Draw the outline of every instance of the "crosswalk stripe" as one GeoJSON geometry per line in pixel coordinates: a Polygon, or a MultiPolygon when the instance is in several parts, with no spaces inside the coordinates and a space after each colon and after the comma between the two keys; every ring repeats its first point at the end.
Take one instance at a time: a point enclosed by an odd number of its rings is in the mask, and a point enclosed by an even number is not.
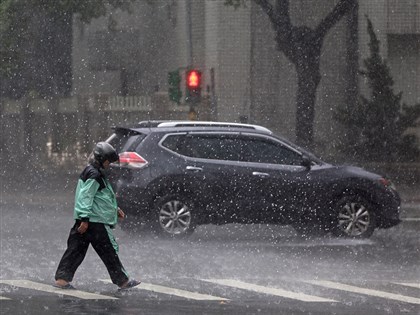
{"type": "Polygon", "coordinates": [[[11,300],[8,298],[4,297],[0,296],[0,300],[11,300]]]}
{"type": "Polygon", "coordinates": [[[73,289],[68,290],[56,288],[51,285],[44,284],[26,280],[0,280],[0,283],[18,287],[51,293],[76,297],[81,299],[96,300],[100,300],[109,299],[114,300],[118,298],[114,297],[97,294],[76,290],[71,290],[73,289]]]}
{"type": "Polygon", "coordinates": [[[298,292],[287,291],[287,290],[277,288],[267,287],[262,286],[231,279],[200,279],[203,281],[242,289],[256,292],[261,293],[283,297],[307,302],[338,302],[334,300],[306,294],[298,292]]]}
{"type": "Polygon", "coordinates": [[[420,289],[420,283],[406,283],[398,282],[394,282],[392,283],[404,286],[411,287],[415,288],[420,289]]]}
{"type": "Polygon", "coordinates": [[[420,218],[403,218],[400,220],[404,221],[409,222],[416,222],[420,221],[420,218]]]}
{"type": "MultiPolygon", "coordinates": [[[[133,289],[136,289],[150,291],[157,293],[159,293],[181,297],[194,300],[210,300],[227,301],[228,299],[220,297],[188,291],[164,286],[147,283],[141,282],[141,284],[133,289]]],[[[113,283],[109,280],[99,280],[106,283],[113,283]]]]}
{"type": "Polygon", "coordinates": [[[304,282],[324,287],[332,289],[367,295],[383,298],[400,301],[415,304],[420,304],[420,299],[408,296],[381,291],[377,290],[364,288],[335,282],[322,280],[309,280],[304,282]]]}

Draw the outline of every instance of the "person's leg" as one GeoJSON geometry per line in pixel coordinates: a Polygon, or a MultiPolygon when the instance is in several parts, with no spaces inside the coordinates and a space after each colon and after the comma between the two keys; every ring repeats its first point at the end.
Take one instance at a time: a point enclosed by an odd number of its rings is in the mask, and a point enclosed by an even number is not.
{"type": "Polygon", "coordinates": [[[129,281],[129,276],[125,270],[119,258],[118,253],[118,245],[116,242],[110,227],[103,224],[94,224],[95,234],[92,236],[91,243],[93,247],[105,265],[111,278],[112,282],[120,287],[124,287],[129,281]]]}
{"type": "Polygon", "coordinates": [[[60,262],[55,275],[56,284],[59,286],[64,286],[73,280],[74,275],[77,269],[82,262],[86,254],[89,244],[87,232],[84,234],[80,234],[77,230],[79,223],[75,223],[75,224],[70,231],[69,237],[67,243],[67,248],[60,262]]]}

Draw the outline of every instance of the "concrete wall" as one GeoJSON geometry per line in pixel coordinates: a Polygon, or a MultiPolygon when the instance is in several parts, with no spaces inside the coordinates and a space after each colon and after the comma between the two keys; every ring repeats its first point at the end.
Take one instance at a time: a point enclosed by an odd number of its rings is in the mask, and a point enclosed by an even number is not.
{"type": "Polygon", "coordinates": [[[241,116],[249,116],[250,96],[250,55],[251,51],[250,22],[250,8],[240,8],[237,10],[231,7],[226,7],[223,1],[206,1],[206,55],[205,66],[207,81],[209,83],[209,70],[213,67],[215,75],[215,91],[217,106],[218,119],[222,121],[239,121],[241,116]]]}

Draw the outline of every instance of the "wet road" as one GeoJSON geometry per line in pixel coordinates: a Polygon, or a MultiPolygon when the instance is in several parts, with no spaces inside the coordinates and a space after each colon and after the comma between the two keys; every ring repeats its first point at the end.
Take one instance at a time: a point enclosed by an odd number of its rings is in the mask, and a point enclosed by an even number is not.
{"type": "Polygon", "coordinates": [[[233,225],[200,227],[189,239],[176,241],[157,239],[147,234],[131,235],[117,228],[115,234],[120,245],[120,257],[129,274],[144,281],[138,288],[124,293],[117,292],[116,287],[108,282],[109,277],[104,266],[91,247],[72,284],[79,290],[71,292],[52,289],[53,276],[59,260],[65,249],[68,232],[72,224],[72,195],[37,198],[36,194],[30,198],[10,198],[3,196],[1,200],[0,314],[45,314],[68,313],[88,314],[97,313],[120,314],[313,314],[420,314],[420,240],[418,233],[420,225],[418,221],[405,222],[388,230],[376,231],[371,239],[362,241],[331,238],[301,239],[290,227],[233,225]]]}

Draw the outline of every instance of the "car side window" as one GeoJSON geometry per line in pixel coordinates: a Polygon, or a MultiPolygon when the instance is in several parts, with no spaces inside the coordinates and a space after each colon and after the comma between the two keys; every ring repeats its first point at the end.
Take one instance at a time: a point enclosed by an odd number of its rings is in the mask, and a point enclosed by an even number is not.
{"type": "Polygon", "coordinates": [[[302,158],[300,154],[283,145],[280,143],[272,141],[268,139],[258,138],[243,138],[242,141],[243,159],[248,162],[260,163],[264,163],[286,165],[302,165],[302,158]]]}
{"type": "Polygon", "coordinates": [[[198,135],[187,135],[185,138],[185,155],[198,158],[222,160],[240,161],[240,152],[236,149],[235,136],[227,135],[219,135],[221,134],[213,135],[214,134],[207,135],[202,134],[198,135]]]}
{"type": "Polygon", "coordinates": [[[242,157],[241,156],[240,143],[238,143],[237,135],[209,134],[190,134],[186,135],[173,135],[169,136],[163,141],[162,145],[167,148],[179,154],[190,157],[207,159],[241,161],[242,157]]]}
{"type": "Polygon", "coordinates": [[[163,142],[162,145],[168,149],[179,154],[190,157],[199,157],[198,154],[195,149],[197,146],[191,138],[184,134],[180,135],[171,135],[167,137],[166,138],[163,142]]]}
{"type": "Polygon", "coordinates": [[[162,143],[163,146],[172,151],[177,153],[185,155],[182,151],[183,146],[182,143],[183,135],[170,135],[166,137],[162,143]]]}
{"type": "Polygon", "coordinates": [[[162,145],[170,150],[182,155],[190,157],[206,159],[247,162],[286,165],[302,165],[302,158],[300,154],[281,144],[264,138],[244,136],[228,134],[183,134],[181,135],[170,135],[163,141],[162,145]]]}

